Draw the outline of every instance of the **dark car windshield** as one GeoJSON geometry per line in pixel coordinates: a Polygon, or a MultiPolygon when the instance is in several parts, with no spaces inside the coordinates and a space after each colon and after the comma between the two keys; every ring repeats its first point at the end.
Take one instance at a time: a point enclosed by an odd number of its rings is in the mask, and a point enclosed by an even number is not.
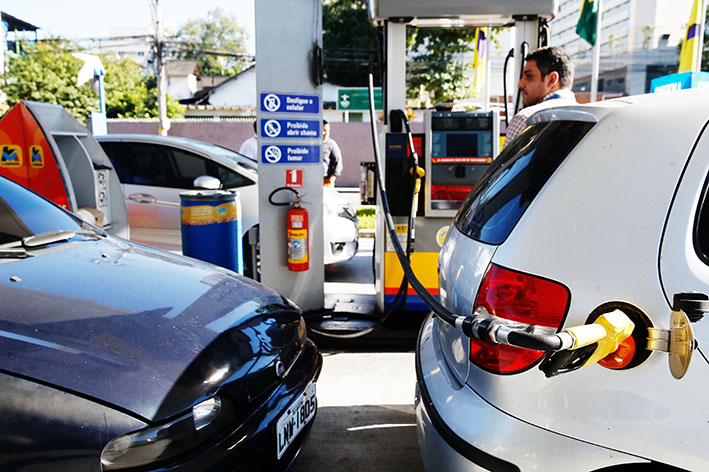
{"type": "Polygon", "coordinates": [[[571,121],[552,121],[533,125],[515,139],[494,161],[480,180],[479,185],[470,193],[461,207],[455,219],[455,225],[461,232],[474,239],[489,244],[501,244],[509,235],[528,207],[551,176],[571,151],[593,126],[593,122],[571,121]]]}
{"type": "Polygon", "coordinates": [[[75,219],[60,209],[41,197],[13,182],[0,176],[0,244],[17,241],[27,237],[52,231],[69,231],[78,232],[82,230],[79,220],[75,219]]]}

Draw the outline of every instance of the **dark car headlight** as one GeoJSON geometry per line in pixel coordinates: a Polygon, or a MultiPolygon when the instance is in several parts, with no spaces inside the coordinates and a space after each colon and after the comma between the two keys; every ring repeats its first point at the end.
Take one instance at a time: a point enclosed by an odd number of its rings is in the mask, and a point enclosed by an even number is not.
{"type": "Polygon", "coordinates": [[[168,462],[193,449],[198,445],[211,438],[223,429],[224,419],[232,416],[225,410],[231,410],[230,403],[215,396],[196,405],[188,412],[178,418],[159,425],[139,430],[119,436],[110,441],[104,448],[101,455],[101,463],[104,470],[121,470],[168,462]]]}

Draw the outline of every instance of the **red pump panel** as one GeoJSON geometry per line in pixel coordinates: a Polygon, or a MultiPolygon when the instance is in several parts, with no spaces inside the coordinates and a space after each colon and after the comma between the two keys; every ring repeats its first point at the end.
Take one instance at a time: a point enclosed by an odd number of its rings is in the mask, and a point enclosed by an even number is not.
{"type": "Polygon", "coordinates": [[[43,132],[31,113],[24,104],[20,103],[7,113],[0,121],[0,174],[32,190],[68,210],[72,210],[70,203],[70,197],[55,156],[43,132]]]}

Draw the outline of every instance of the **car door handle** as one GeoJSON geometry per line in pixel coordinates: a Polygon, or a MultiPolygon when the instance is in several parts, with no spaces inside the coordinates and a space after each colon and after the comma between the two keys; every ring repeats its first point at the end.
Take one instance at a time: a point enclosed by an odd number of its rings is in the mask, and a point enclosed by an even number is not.
{"type": "Polygon", "coordinates": [[[156,203],[157,199],[155,196],[149,194],[143,193],[133,193],[128,196],[129,199],[136,202],[150,204],[156,203]]]}

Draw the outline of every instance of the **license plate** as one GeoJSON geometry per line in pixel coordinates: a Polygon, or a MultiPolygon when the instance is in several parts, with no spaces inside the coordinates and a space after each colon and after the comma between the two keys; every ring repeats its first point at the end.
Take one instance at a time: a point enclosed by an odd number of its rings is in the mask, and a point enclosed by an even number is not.
{"type": "Polygon", "coordinates": [[[315,383],[311,383],[306,389],[287,409],[278,420],[276,425],[277,441],[277,459],[280,459],[294,439],[307,423],[311,421],[315,415],[317,405],[315,383]]]}

